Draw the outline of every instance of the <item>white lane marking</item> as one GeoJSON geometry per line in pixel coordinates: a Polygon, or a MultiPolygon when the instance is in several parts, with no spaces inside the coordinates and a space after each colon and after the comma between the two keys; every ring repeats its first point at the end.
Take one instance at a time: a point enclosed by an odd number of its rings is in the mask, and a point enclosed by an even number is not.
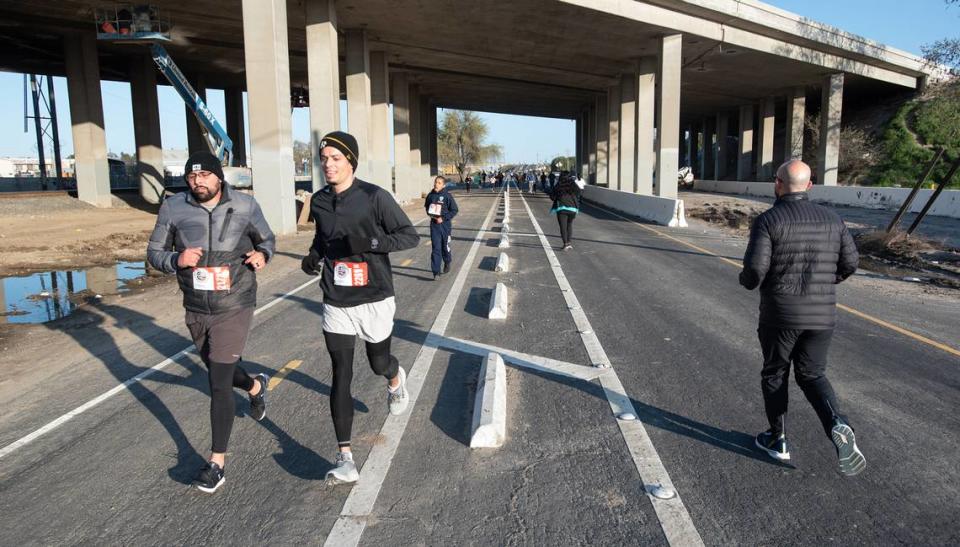
{"type": "Polygon", "coordinates": [[[325,546],[354,546],[358,544],[369,516],[372,512],[381,488],[404,433],[440,342],[455,308],[478,250],[485,237],[485,230],[492,220],[499,199],[495,199],[487,215],[435,320],[411,368],[407,373],[407,384],[409,403],[406,412],[400,415],[387,415],[379,435],[385,442],[373,446],[360,471],[360,478],[352,488],[338,518],[325,542],[325,546]]]}
{"type": "MultiPolygon", "coordinates": [[[[75,417],[100,404],[120,392],[165,368],[194,349],[192,344],[150,368],[123,382],[97,397],[81,405],[12,443],[0,449],[0,459],[9,454],[57,428],[75,417]]],[[[254,315],[261,313],[309,286],[318,282],[316,279],[312,279],[254,311],[254,315]]]]}
{"type": "Polygon", "coordinates": [[[569,377],[586,381],[591,381],[605,373],[609,369],[601,369],[557,360],[537,355],[528,354],[474,341],[465,340],[453,337],[443,337],[438,341],[441,347],[481,356],[485,356],[491,353],[497,353],[509,362],[521,367],[569,377]]]}
{"type": "MultiPolygon", "coordinates": [[[[678,493],[675,497],[665,500],[654,497],[650,492],[656,487],[667,487],[676,490],[641,420],[617,420],[618,425],[669,544],[675,546],[703,545],[703,542],[678,493]]],[[[589,356],[595,365],[611,365],[609,360],[587,317],[583,311],[573,290],[563,273],[555,254],[525,199],[521,196],[528,214],[539,237],[565,301],[577,327],[589,356]]],[[[614,417],[627,412],[639,416],[614,369],[610,368],[599,378],[614,417]]]]}
{"type": "MultiPolygon", "coordinates": [[[[75,417],[100,404],[120,392],[165,368],[194,349],[195,345],[191,345],[168,357],[159,363],[114,387],[97,397],[75,408],[27,435],[0,449],[0,459],[57,428],[75,417]]],[[[317,278],[312,278],[294,289],[278,297],[254,311],[255,316],[269,309],[292,296],[312,284],[317,283],[317,278]]],[[[421,224],[423,220],[414,223],[414,225],[421,224]]]]}

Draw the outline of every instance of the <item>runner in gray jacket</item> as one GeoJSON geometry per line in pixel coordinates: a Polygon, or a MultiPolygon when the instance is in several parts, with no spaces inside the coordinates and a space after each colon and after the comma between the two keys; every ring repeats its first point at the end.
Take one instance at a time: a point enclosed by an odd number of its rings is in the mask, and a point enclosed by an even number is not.
{"type": "Polygon", "coordinates": [[[152,267],[166,273],[175,273],[182,292],[186,324],[203,361],[208,369],[211,398],[212,452],[208,462],[195,479],[195,485],[204,492],[213,493],[224,483],[224,460],[235,412],[232,388],[239,387],[248,393],[250,400],[250,415],[259,422],[265,415],[265,393],[268,382],[266,373],[252,377],[238,364],[249,332],[256,301],[256,272],[263,268],[275,253],[275,238],[254,198],[232,189],[224,180],[220,161],[208,152],[196,152],[188,158],[184,172],[190,191],[177,194],[165,200],[159,211],[156,225],[148,243],[147,258],[152,267]]]}

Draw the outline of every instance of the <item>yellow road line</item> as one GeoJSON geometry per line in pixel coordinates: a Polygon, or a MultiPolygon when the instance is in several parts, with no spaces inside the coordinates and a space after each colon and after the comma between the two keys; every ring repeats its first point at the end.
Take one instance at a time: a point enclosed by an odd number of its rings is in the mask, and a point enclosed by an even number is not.
{"type": "Polygon", "coordinates": [[[404,260],[400,263],[401,268],[402,267],[406,267],[413,263],[413,259],[412,258],[408,258],[404,260]]]}
{"type": "MultiPolygon", "coordinates": [[[[837,308],[875,324],[956,356],[960,357],[960,350],[928,338],[855,309],[838,303],[837,308]]],[[[678,238],[671,236],[651,227],[622,216],[604,207],[593,204],[591,205],[643,228],[655,234],[719,259],[738,268],[742,267],[742,262],[720,256],[713,252],[678,238]]]]}
{"type": "Polygon", "coordinates": [[[267,390],[271,391],[291,372],[299,367],[304,362],[301,360],[291,360],[269,380],[267,390]]]}

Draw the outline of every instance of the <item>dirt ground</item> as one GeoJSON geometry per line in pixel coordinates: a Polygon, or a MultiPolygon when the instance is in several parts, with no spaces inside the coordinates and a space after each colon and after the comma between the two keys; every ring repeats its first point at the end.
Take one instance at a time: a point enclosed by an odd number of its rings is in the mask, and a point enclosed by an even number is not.
{"type": "MultiPolygon", "coordinates": [[[[960,220],[928,217],[917,233],[909,238],[902,233],[888,238],[881,228],[893,217],[893,212],[857,208],[835,207],[835,211],[843,218],[854,235],[861,256],[860,267],[886,276],[951,289],[960,289],[960,246],[955,241],[960,234],[960,220]]],[[[688,192],[681,195],[687,216],[721,226],[727,231],[746,238],[753,219],[772,205],[774,199],[688,192]]]]}
{"type": "Polygon", "coordinates": [[[75,269],[111,265],[118,261],[144,260],[146,244],[155,222],[157,207],[129,198],[129,202],[114,197],[114,208],[99,209],[67,195],[36,197],[9,197],[0,195],[0,240],[3,244],[4,253],[0,253],[0,276],[22,275],[33,272],[61,269],[75,269]]]}

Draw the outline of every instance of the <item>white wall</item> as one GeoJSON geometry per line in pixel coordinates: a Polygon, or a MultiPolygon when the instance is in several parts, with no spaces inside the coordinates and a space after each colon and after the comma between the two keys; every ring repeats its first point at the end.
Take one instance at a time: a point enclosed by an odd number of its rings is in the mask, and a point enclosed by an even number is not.
{"type": "MultiPolygon", "coordinates": [[[[899,209],[911,190],[906,188],[863,187],[859,186],[837,186],[833,187],[814,185],[809,192],[812,201],[828,204],[876,209],[899,209]]],[[[696,180],[694,184],[694,190],[699,191],[759,196],[774,198],[774,183],[696,180]]],[[[929,215],[960,218],[960,190],[944,190],[928,213],[929,215]]],[[[909,212],[920,212],[934,190],[925,189],[919,191],[912,204],[909,212]]]]}
{"type": "Polygon", "coordinates": [[[687,227],[682,200],[653,196],[641,195],[587,184],[583,191],[583,198],[601,206],[623,212],[630,215],[662,225],[674,227],[687,227]]]}

